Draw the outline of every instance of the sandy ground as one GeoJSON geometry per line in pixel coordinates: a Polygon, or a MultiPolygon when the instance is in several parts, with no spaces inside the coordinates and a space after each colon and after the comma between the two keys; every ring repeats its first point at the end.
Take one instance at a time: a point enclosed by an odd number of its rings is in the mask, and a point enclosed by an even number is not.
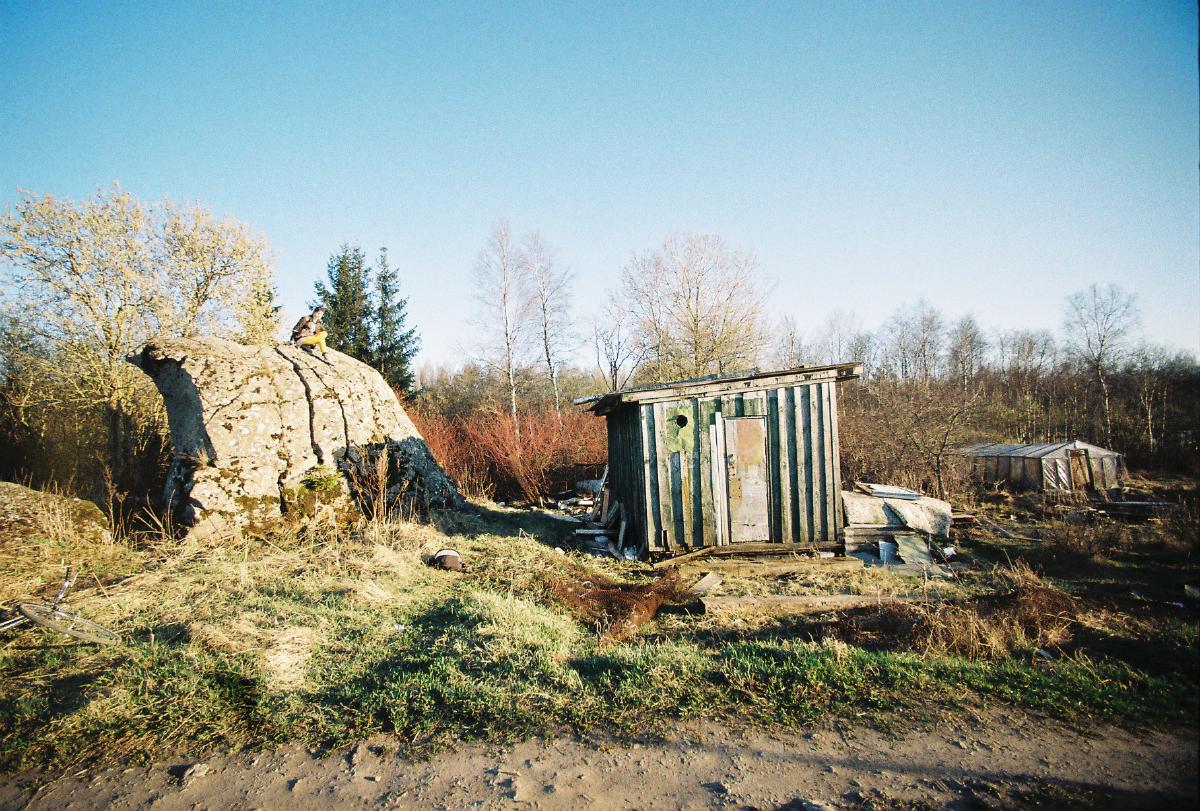
{"type": "Polygon", "coordinates": [[[712,724],[691,724],[666,740],[640,743],[563,737],[504,747],[468,744],[419,762],[389,754],[385,739],[365,741],[347,752],[319,758],[298,747],[195,759],[180,758],[148,766],[83,770],[32,789],[33,774],[0,778],[0,809],[278,809],[389,808],[689,809],[696,808],[776,809],[913,807],[909,803],[951,808],[1026,807],[1033,805],[1121,808],[1196,808],[1199,799],[1197,731],[1131,732],[1109,726],[1076,729],[1005,708],[893,734],[846,726],[801,733],[734,731],[712,724]]]}

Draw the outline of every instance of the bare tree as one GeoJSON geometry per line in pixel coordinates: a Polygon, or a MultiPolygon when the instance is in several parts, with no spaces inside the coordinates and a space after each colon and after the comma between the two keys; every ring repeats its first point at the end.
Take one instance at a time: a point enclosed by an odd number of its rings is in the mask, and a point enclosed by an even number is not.
{"type": "Polygon", "coordinates": [[[813,361],[816,350],[807,344],[793,317],[789,315],[784,315],[775,328],[775,338],[771,363],[776,368],[793,368],[813,361]]]}
{"type": "Polygon", "coordinates": [[[539,233],[535,231],[526,236],[521,254],[522,268],[527,277],[528,288],[533,297],[532,307],[536,316],[540,353],[545,363],[553,394],[556,417],[562,423],[559,372],[570,343],[569,299],[571,274],[567,269],[558,265],[553,253],[544,243],[539,233]]]}
{"type": "Polygon", "coordinates": [[[851,349],[854,338],[861,330],[857,316],[851,312],[835,309],[827,316],[818,330],[818,336],[814,342],[816,358],[821,363],[834,364],[858,359],[852,357],[851,349]]]}
{"type": "Polygon", "coordinates": [[[951,329],[948,336],[947,362],[951,376],[956,380],[960,388],[966,389],[985,366],[989,344],[982,330],[972,315],[968,315],[961,318],[951,329]]]}
{"type": "Polygon", "coordinates": [[[651,379],[691,378],[752,365],[766,344],[765,313],[765,286],[760,277],[757,261],[750,254],[728,248],[717,236],[685,233],[669,236],[659,249],[634,256],[623,270],[622,298],[633,311],[647,356],[645,367],[651,379]]]}
{"type": "Polygon", "coordinates": [[[523,343],[527,335],[529,294],[524,286],[519,252],[513,244],[510,227],[507,220],[501,220],[494,227],[486,247],[479,255],[475,269],[475,295],[478,307],[478,324],[484,335],[481,361],[502,374],[505,378],[512,422],[517,426],[517,413],[519,368],[523,365],[523,343]]]}
{"type": "Polygon", "coordinates": [[[1106,442],[1112,442],[1112,429],[1110,375],[1126,356],[1128,351],[1128,338],[1140,323],[1135,296],[1110,283],[1104,290],[1094,283],[1088,288],[1068,296],[1065,328],[1070,352],[1086,369],[1100,388],[1103,424],[1106,442]]]}
{"type": "Polygon", "coordinates": [[[1052,334],[1045,330],[1009,330],[999,333],[995,343],[1000,367],[1010,378],[1019,380],[1026,389],[1033,380],[1049,372],[1054,366],[1057,356],[1057,346],[1052,334]]]}
{"type": "Polygon", "coordinates": [[[645,347],[636,331],[632,316],[627,308],[620,306],[617,302],[610,300],[605,309],[593,322],[593,338],[597,365],[611,392],[620,391],[635,374],[645,355],[645,347]]]}

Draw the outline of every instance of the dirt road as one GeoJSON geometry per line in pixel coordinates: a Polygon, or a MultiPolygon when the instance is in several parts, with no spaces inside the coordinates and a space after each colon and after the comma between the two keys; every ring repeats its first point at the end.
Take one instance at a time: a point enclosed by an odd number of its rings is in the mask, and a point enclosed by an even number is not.
{"type": "Polygon", "coordinates": [[[389,754],[384,741],[364,741],[348,753],[318,758],[299,748],[168,761],[146,767],[108,768],[65,776],[33,792],[28,775],[0,778],[0,809],[188,809],[481,808],[599,809],[750,808],[773,809],[922,807],[1024,807],[1038,802],[1056,807],[1197,808],[1197,731],[1131,733],[1108,725],[1079,730],[1005,708],[891,735],[866,728],[825,728],[807,733],[737,732],[712,724],[689,724],[664,742],[640,743],[558,738],[506,747],[467,745],[417,763],[389,754]]]}

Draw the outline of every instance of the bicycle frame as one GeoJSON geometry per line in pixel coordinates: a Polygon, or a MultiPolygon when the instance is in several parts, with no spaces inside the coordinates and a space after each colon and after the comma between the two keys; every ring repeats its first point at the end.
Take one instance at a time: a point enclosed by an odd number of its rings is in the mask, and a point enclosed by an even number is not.
{"type": "MultiPolygon", "coordinates": [[[[51,609],[57,609],[73,586],[77,576],[77,569],[73,566],[69,566],[67,572],[66,577],[56,596],[50,606],[51,609]]],[[[17,627],[23,624],[30,622],[26,617],[18,612],[14,617],[6,621],[0,622],[0,633],[17,627]]]]}

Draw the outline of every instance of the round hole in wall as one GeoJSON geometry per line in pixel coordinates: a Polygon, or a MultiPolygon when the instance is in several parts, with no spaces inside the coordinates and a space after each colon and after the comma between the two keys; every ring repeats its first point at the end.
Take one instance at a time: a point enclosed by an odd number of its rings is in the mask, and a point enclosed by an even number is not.
{"type": "Polygon", "coordinates": [[[684,427],[688,424],[688,420],[687,416],[681,414],[676,417],[674,421],[680,428],[684,427]]]}

